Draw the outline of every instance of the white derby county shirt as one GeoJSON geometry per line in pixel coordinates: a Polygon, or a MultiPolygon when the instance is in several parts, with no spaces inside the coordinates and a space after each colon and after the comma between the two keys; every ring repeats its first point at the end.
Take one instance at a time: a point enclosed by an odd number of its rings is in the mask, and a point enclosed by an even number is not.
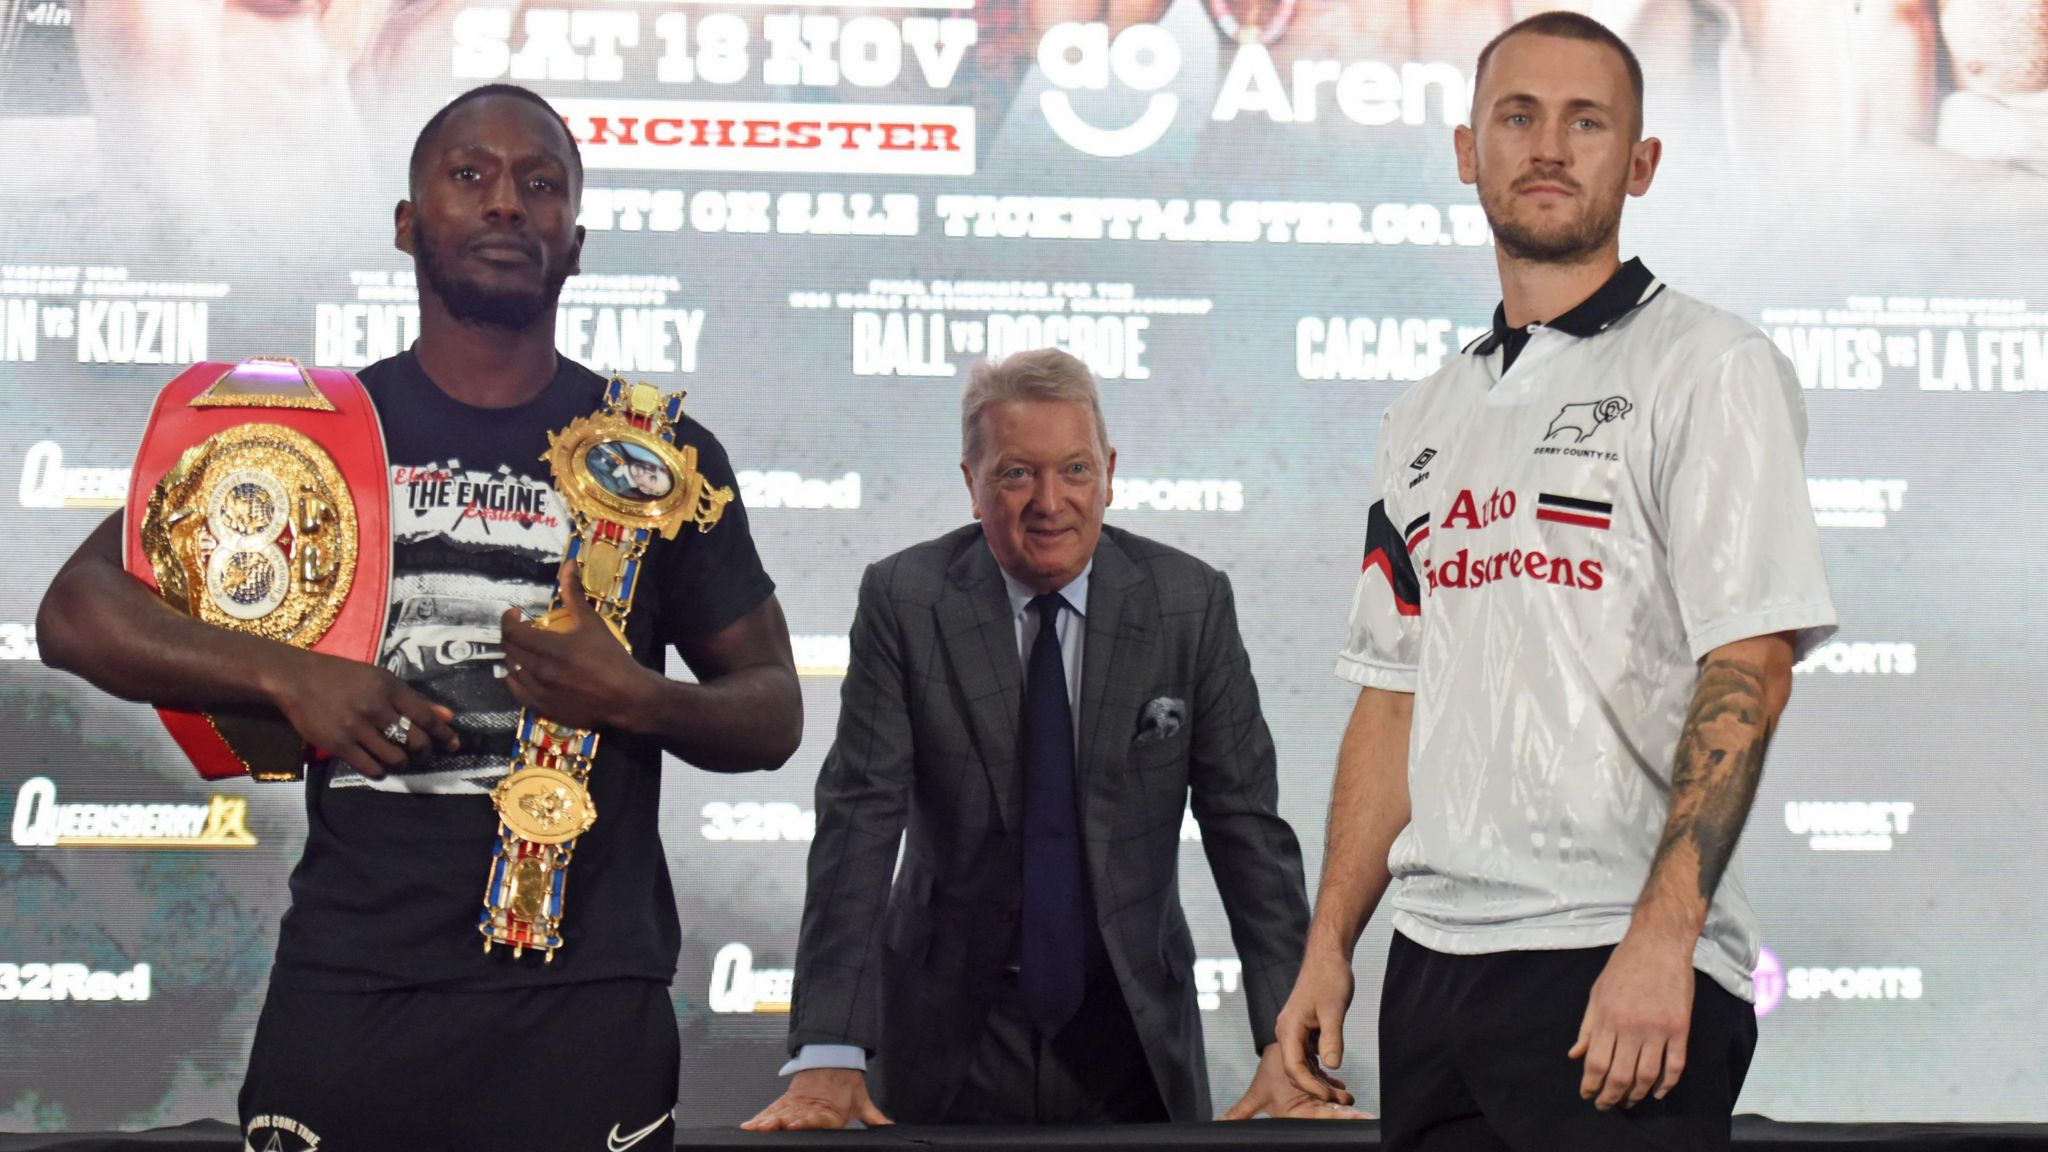
{"type": "MultiPolygon", "coordinates": [[[[1395,401],[1382,420],[1364,560],[1337,675],[1360,685],[1415,694],[1409,773],[1412,817],[1390,850],[1395,928],[1422,946],[1453,954],[1594,947],[1617,943],[1625,934],[1668,814],[1673,759],[1703,657],[1718,645],[1791,630],[1800,657],[1833,632],[1834,618],[1802,464],[1806,422],[1794,368],[1752,324],[1665,288],[1633,260],[1586,302],[1549,324],[1511,331],[1498,311],[1492,333],[1395,401]]],[[[1745,1000],[1758,953],[1756,922],[1737,871],[1731,865],[1713,898],[1694,965],[1745,1000]]]]}

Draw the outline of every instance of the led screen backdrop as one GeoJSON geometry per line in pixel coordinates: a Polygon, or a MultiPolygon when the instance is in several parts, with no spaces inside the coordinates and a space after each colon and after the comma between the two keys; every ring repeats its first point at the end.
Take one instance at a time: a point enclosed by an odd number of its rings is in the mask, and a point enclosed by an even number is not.
{"type": "MultiPolygon", "coordinates": [[[[1196,553],[1229,571],[1282,764],[1284,806],[1317,869],[1329,772],[1353,692],[1330,674],[1359,560],[1379,413],[1486,325],[1497,295],[1488,228],[1454,171],[1449,129],[1465,117],[1476,49],[1528,6],[1517,0],[905,0],[892,4],[462,0],[0,0],[0,823],[0,1128],[161,1124],[230,1114],[303,826],[294,788],[198,782],[145,708],[115,702],[36,662],[34,608],[57,565],[118,499],[151,397],[187,361],[271,352],[357,368],[406,346],[418,325],[411,265],[389,242],[408,147],[431,110],[469,85],[511,79],[553,99],[583,144],[587,271],[562,296],[558,346],[592,367],[679,389],[729,447],[805,673],[806,741],[781,773],[730,779],[674,768],[661,813],[686,934],[673,997],[685,1039],[684,1121],[736,1123],[776,1091],[816,771],[831,738],[858,575],[867,562],[965,521],[955,405],[973,359],[1050,343],[1082,355],[1101,377],[1120,468],[1111,520],[1196,553]]],[[[1762,1046],[1742,1107],[1786,1118],[2047,1119],[2041,844],[2048,384],[2048,0],[1598,0],[1582,5],[1635,43],[1648,70],[1648,126],[1668,147],[1655,189],[1628,207],[1623,246],[1673,285],[1759,323],[1798,367],[1812,424],[1807,465],[1843,630],[1801,669],[1741,853],[1763,925],[1762,1046]]],[[[1254,1065],[1228,933],[1190,823],[1183,868],[1217,1100],[1233,1101],[1254,1065]]],[[[1372,1031],[1387,934],[1377,925],[1362,944],[1346,1071],[1373,1101],[1372,1031]]],[[[448,636],[440,659],[495,659],[489,637],[448,636]]]]}

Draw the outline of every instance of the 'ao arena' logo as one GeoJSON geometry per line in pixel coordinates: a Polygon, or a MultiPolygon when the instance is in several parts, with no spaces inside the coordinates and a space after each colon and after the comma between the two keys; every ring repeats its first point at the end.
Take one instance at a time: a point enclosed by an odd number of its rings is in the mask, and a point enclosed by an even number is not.
{"type": "MultiPolygon", "coordinates": [[[[1156,24],[1136,23],[1115,33],[1103,22],[1065,22],[1051,26],[1040,40],[1035,60],[1051,86],[1038,98],[1042,114],[1055,136],[1084,154],[1102,158],[1129,157],[1157,145],[1173,125],[1183,101],[1167,88],[1181,77],[1185,50],[1172,34],[1156,24]],[[1106,91],[1114,85],[1148,97],[1141,112],[1122,126],[1104,127],[1090,122],[1075,108],[1075,93],[1106,91]]],[[[1207,118],[1223,123],[1245,117],[1282,125],[1341,119],[1360,126],[1423,125],[1433,118],[1445,128],[1459,124],[1472,99],[1472,79],[1451,63],[1439,62],[1295,58],[1284,72],[1264,42],[1235,43],[1207,118]]]]}
{"type": "Polygon", "coordinates": [[[1183,62],[1179,43],[1166,31],[1154,24],[1134,24],[1111,38],[1106,23],[1061,23],[1050,28],[1039,44],[1036,60],[1053,87],[1040,95],[1041,109],[1049,126],[1058,137],[1084,154],[1106,158],[1122,158],[1146,150],[1161,140],[1178,114],[1179,97],[1161,90],[1177,78],[1183,62]],[[1103,129],[1089,123],[1074,109],[1070,91],[1107,89],[1113,76],[1118,83],[1141,93],[1151,93],[1147,106],[1136,120],[1120,128],[1103,129]]]}

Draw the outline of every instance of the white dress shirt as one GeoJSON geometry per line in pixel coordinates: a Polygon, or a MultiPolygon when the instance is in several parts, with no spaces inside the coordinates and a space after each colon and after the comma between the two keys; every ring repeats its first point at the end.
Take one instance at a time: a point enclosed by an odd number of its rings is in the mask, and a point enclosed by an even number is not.
{"type": "MultiPolygon", "coordinates": [[[[1078,747],[1079,701],[1089,582],[1093,558],[1076,578],[1058,590],[1067,605],[1059,612],[1055,626],[1060,642],[1068,695],[1078,747]]],[[[778,1071],[783,1076],[815,1068],[851,1068],[865,1070],[867,1057],[858,1045],[807,1044],[778,1071]]],[[[1009,597],[1017,633],[1020,663],[1028,670],[1031,651],[1038,638],[1041,624],[1030,606],[1037,594],[1004,570],[1001,574],[1009,597]]]]}

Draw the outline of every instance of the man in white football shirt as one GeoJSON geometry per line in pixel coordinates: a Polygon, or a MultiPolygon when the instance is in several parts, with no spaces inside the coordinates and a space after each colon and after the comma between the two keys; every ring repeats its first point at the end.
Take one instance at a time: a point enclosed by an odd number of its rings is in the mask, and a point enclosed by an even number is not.
{"type": "Polygon", "coordinates": [[[1471,126],[1455,132],[1460,177],[1476,186],[1495,235],[1503,298],[1491,332],[1391,406],[1380,431],[1364,564],[1337,673],[1362,687],[1340,750],[1320,892],[1303,966],[1277,1032],[1297,1086],[1323,1095],[1311,1065],[1339,1063],[1355,939],[1391,882],[1399,878],[1379,1030],[1386,1149],[1723,1148],[1756,1039],[1750,976],[1758,951],[1756,920],[1730,863],[1798,657],[1833,630],[1834,618],[1803,474],[1804,411],[1793,368],[1752,325],[1663,287],[1638,261],[1620,262],[1617,231],[1624,198],[1649,190],[1662,145],[1642,134],[1642,71],[1625,43],[1588,17],[1558,11],[1514,24],[1480,54],[1471,126]]]}

